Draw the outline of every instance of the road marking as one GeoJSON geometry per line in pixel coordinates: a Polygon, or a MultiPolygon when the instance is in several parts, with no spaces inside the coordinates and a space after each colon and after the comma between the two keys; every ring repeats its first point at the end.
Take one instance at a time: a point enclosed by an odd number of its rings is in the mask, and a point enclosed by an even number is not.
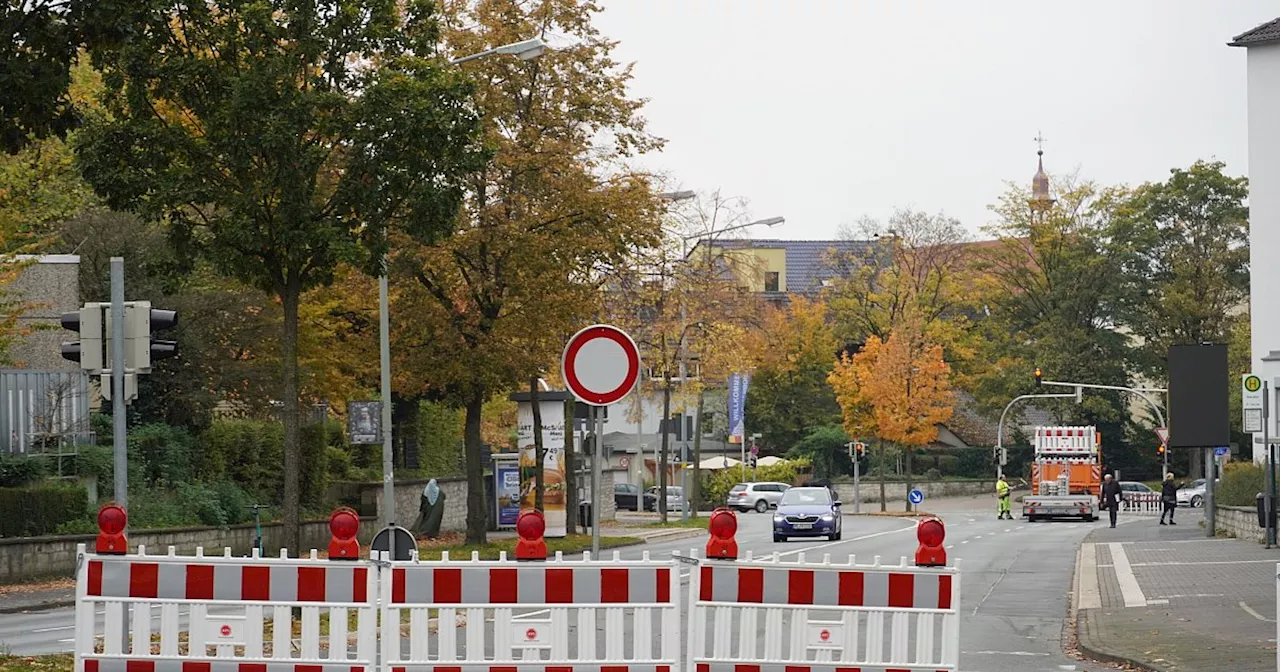
{"type": "Polygon", "coordinates": [[[1021,530],[1025,528],[1026,527],[1021,525],[1015,528],[1018,530],[1021,530]]]}
{"type": "Polygon", "coordinates": [[[1100,593],[1100,585],[1097,572],[1097,556],[1095,543],[1082,543],[1080,549],[1079,575],[1079,609],[1100,609],[1102,605],[1100,593]]]}
{"type": "Polygon", "coordinates": [[[963,544],[965,544],[969,543],[970,540],[966,539],[967,540],[963,540],[959,543],[963,544]]]}
{"type": "Polygon", "coordinates": [[[72,625],[73,626],[61,626],[57,627],[43,628],[33,629],[32,632],[35,633],[51,632],[65,630],[74,630],[76,626],[72,625]]]}
{"type": "Polygon", "coordinates": [[[1007,528],[1003,531],[1007,533],[1008,533],[1012,531],[1013,528],[1007,528]]]}
{"type": "Polygon", "coordinates": [[[1165,605],[1169,604],[1169,599],[1148,599],[1147,604],[1150,605],[1165,605]]]}
{"type": "Polygon", "coordinates": [[[1122,543],[1113,542],[1108,544],[1111,554],[1118,583],[1119,583],[1126,607],[1139,607],[1146,606],[1147,602],[1133,572],[1122,543]]]}
{"type": "Polygon", "coordinates": [[[1261,560],[1243,560],[1221,561],[1179,561],[1157,562],[1149,562],[1133,563],[1132,566],[1137,567],[1162,566],[1201,565],[1225,565],[1248,564],[1276,563],[1276,559],[1263,559],[1261,560]]]}
{"type": "MultiPolygon", "coordinates": [[[[916,524],[892,530],[884,531],[836,541],[827,542],[815,545],[801,547],[790,551],[776,552],[757,557],[752,557],[753,561],[767,562],[776,558],[781,558],[826,548],[837,545],[899,533],[916,529],[916,524]]],[[[681,572],[681,579],[687,579],[691,572],[681,572]]],[[[888,567],[897,565],[884,565],[888,567]]]]}
{"type": "Polygon", "coordinates": [[[1194,598],[1213,597],[1222,597],[1226,594],[1185,594],[1183,595],[1171,595],[1159,596],[1166,599],[1194,598]]]}
{"type": "Polygon", "coordinates": [[[1269,619],[1264,616],[1247,605],[1244,601],[1240,601],[1238,604],[1246,612],[1258,620],[1266,622],[1276,622],[1272,619],[1269,619]]]}
{"type": "Polygon", "coordinates": [[[1016,656],[1039,657],[1045,657],[1050,656],[1053,654],[1038,652],[1014,651],[962,651],[967,655],[1005,655],[1016,656]]]}

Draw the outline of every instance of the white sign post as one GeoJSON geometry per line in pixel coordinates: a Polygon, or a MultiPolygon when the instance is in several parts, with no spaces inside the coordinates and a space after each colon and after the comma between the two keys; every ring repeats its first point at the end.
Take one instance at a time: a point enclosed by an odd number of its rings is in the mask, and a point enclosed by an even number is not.
{"type": "Polygon", "coordinates": [[[579,401],[592,406],[590,425],[595,433],[592,479],[592,495],[591,518],[593,558],[599,558],[599,519],[601,508],[600,483],[602,479],[603,445],[603,419],[600,408],[620,401],[630,393],[639,380],[641,362],[638,347],[626,332],[612,325],[598,324],[583,329],[570,338],[562,357],[562,375],[568,389],[579,401]]]}
{"type": "Polygon", "coordinates": [[[1263,411],[1264,405],[1261,378],[1255,374],[1249,373],[1242,376],[1242,431],[1247,432],[1260,432],[1263,428],[1263,411]]]}

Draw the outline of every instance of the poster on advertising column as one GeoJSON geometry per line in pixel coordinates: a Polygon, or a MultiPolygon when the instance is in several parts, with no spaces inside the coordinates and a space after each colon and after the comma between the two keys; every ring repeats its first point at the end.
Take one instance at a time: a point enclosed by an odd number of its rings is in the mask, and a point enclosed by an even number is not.
{"type": "MultiPolygon", "coordinates": [[[[565,429],[564,403],[560,401],[540,401],[543,446],[545,453],[543,465],[545,487],[543,500],[546,525],[544,536],[548,538],[560,538],[566,536],[566,501],[564,452],[566,436],[565,429]]],[[[520,453],[520,507],[522,511],[535,508],[536,496],[536,463],[532,405],[528,402],[519,402],[517,414],[517,447],[520,453]]]]}

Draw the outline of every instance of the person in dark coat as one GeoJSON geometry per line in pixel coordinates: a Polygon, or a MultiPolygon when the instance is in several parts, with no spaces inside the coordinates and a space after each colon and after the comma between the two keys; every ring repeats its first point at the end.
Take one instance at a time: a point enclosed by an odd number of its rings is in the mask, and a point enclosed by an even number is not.
{"type": "Polygon", "coordinates": [[[1106,474],[1104,478],[1104,482],[1101,489],[1101,506],[1109,511],[1110,528],[1115,528],[1119,506],[1120,502],[1124,499],[1119,483],[1114,480],[1112,474],[1106,474]]]}
{"type": "Polygon", "coordinates": [[[1165,525],[1165,516],[1168,515],[1168,525],[1177,525],[1174,521],[1174,515],[1177,505],[1177,498],[1176,496],[1177,488],[1174,482],[1174,475],[1171,473],[1167,473],[1162,486],[1161,499],[1163,506],[1160,525],[1165,525]]]}

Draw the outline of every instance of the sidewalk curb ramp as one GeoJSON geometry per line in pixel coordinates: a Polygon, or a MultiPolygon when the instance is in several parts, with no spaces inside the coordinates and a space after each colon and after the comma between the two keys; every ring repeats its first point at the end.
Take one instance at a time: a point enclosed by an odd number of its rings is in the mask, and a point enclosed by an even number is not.
{"type": "Polygon", "coordinates": [[[1099,663],[1121,665],[1143,672],[1171,672],[1164,668],[1154,667],[1146,663],[1122,656],[1105,652],[1097,645],[1088,641],[1087,628],[1082,627],[1082,622],[1092,610],[1080,610],[1078,606],[1081,590],[1081,562],[1085,540],[1083,538],[1078,545],[1073,571],[1068,613],[1068,621],[1072,623],[1075,647],[1088,660],[1099,663]]]}

